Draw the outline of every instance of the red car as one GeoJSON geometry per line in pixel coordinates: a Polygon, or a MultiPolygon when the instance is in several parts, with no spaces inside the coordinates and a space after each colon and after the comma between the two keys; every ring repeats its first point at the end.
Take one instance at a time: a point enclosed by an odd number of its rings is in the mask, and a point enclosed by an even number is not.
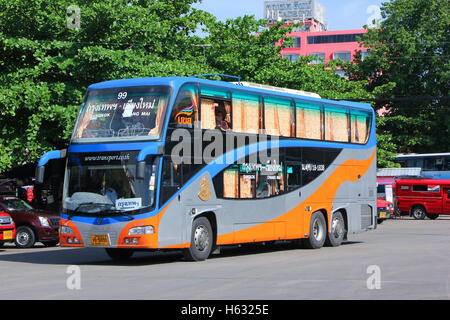
{"type": "Polygon", "coordinates": [[[0,247],[1,247],[7,242],[13,242],[16,234],[14,221],[13,220],[9,214],[2,212],[0,212],[0,247]]]}
{"type": "Polygon", "coordinates": [[[385,200],[381,198],[377,198],[377,217],[378,224],[380,224],[386,219],[390,219],[394,212],[394,208],[392,203],[385,200]]]}
{"type": "Polygon", "coordinates": [[[426,217],[433,220],[439,217],[440,214],[445,215],[450,215],[450,179],[397,179],[395,187],[395,195],[394,199],[397,209],[401,212],[407,212],[415,219],[420,220],[426,217]]]}
{"type": "Polygon", "coordinates": [[[12,218],[16,227],[16,234],[14,240],[17,247],[26,248],[32,247],[36,242],[40,242],[47,246],[56,246],[59,242],[59,224],[60,218],[55,213],[41,210],[37,210],[33,208],[26,202],[16,197],[6,196],[0,196],[0,211],[3,211],[9,214],[12,218]]]}

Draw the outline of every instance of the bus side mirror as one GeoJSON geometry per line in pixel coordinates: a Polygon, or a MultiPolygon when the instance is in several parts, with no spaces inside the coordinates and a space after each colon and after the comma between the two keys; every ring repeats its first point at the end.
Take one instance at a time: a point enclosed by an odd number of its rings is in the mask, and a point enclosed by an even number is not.
{"type": "Polygon", "coordinates": [[[36,177],[36,183],[39,184],[43,184],[44,180],[45,172],[45,166],[41,166],[36,168],[35,179],[36,177]]]}
{"type": "Polygon", "coordinates": [[[63,159],[66,158],[67,153],[67,149],[62,149],[64,150],[50,151],[48,152],[43,155],[39,161],[36,169],[35,176],[37,185],[38,184],[43,184],[45,176],[45,167],[47,163],[51,160],[59,159],[63,159]]]}

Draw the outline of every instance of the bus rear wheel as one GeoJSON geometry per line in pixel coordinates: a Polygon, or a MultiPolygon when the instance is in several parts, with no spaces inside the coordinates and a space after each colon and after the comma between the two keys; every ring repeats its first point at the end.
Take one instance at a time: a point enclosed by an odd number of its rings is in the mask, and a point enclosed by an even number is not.
{"type": "Polygon", "coordinates": [[[330,246],[335,247],[340,246],[344,238],[345,234],[345,224],[344,219],[341,212],[337,211],[337,212],[333,213],[332,217],[331,226],[331,232],[327,234],[326,242],[325,242],[327,246],[330,246]]]}
{"type": "Polygon", "coordinates": [[[211,253],[213,246],[213,241],[214,237],[213,232],[210,221],[205,217],[200,217],[195,219],[192,226],[191,239],[190,247],[184,250],[184,256],[186,260],[191,261],[203,261],[207,259],[211,253]]]}
{"type": "Polygon", "coordinates": [[[325,218],[321,212],[314,212],[311,217],[310,228],[310,232],[309,237],[303,240],[303,243],[306,248],[313,249],[317,249],[321,248],[324,244],[326,239],[327,233],[327,227],[325,218]]]}

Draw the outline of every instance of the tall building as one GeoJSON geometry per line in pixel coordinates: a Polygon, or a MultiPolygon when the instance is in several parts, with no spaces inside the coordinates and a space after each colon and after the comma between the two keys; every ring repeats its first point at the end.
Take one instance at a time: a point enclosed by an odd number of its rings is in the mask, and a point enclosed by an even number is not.
{"type": "Polygon", "coordinates": [[[306,29],[301,31],[327,31],[327,25],[325,15],[325,7],[316,0],[285,0],[281,1],[264,1],[264,18],[269,21],[269,25],[280,21],[297,23],[298,22],[303,22],[306,29]],[[312,26],[313,30],[308,29],[312,26]]]}
{"type": "MultiPolygon", "coordinates": [[[[293,62],[297,61],[300,56],[314,56],[313,64],[325,63],[339,58],[343,61],[353,61],[354,55],[356,50],[362,50],[362,58],[369,53],[365,48],[360,47],[357,39],[362,39],[367,30],[363,29],[332,31],[328,31],[328,27],[325,15],[326,11],[325,7],[316,0],[281,0],[277,1],[264,1],[264,18],[268,21],[269,25],[282,21],[287,25],[300,22],[303,24],[301,28],[296,28],[287,36],[294,37],[294,44],[289,48],[284,48],[281,53],[283,57],[287,57],[293,62]]],[[[337,70],[337,74],[343,75],[343,71],[337,70]]]]}

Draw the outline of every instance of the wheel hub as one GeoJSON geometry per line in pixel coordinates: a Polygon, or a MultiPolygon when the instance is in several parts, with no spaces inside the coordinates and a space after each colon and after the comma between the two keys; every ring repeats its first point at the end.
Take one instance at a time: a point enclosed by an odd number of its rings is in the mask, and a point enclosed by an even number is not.
{"type": "Polygon", "coordinates": [[[343,233],[343,227],[341,222],[339,219],[335,218],[332,223],[332,234],[333,234],[335,238],[339,238],[343,233]]]}
{"type": "Polygon", "coordinates": [[[205,226],[201,225],[196,228],[194,235],[194,243],[196,247],[199,251],[203,251],[208,247],[209,243],[209,235],[208,231],[205,226]]]}
{"type": "Polygon", "coordinates": [[[316,220],[315,222],[314,220],[313,230],[313,234],[314,238],[320,241],[322,239],[324,232],[324,231],[318,220],[316,220]]]}

